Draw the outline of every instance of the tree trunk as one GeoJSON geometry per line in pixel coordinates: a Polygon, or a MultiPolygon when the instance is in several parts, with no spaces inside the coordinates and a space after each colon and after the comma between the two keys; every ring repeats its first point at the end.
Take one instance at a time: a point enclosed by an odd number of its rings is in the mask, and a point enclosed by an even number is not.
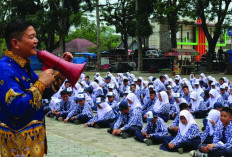
{"type": "Polygon", "coordinates": [[[171,34],[171,42],[172,48],[177,48],[177,44],[176,35],[177,30],[176,32],[176,27],[172,25],[170,26],[171,34]]]}
{"type": "Polygon", "coordinates": [[[129,58],[127,56],[128,56],[128,36],[126,32],[123,36],[124,36],[123,41],[122,39],[124,46],[125,54],[126,56],[124,57],[127,57],[127,62],[128,60],[129,62],[129,58]]]}
{"type": "Polygon", "coordinates": [[[208,46],[209,44],[209,50],[208,51],[209,55],[206,57],[208,57],[207,60],[207,71],[211,72],[213,69],[213,62],[215,55],[214,51],[215,52],[216,43],[215,43],[212,41],[207,41],[209,42],[208,46]]]}
{"type": "Polygon", "coordinates": [[[143,70],[143,61],[142,58],[143,60],[142,56],[143,58],[142,51],[142,37],[137,37],[138,43],[138,69],[136,70],[141,71],[143,70]]]}
{"type": "Polygon", "coordinates": [[[100,44],[101,46],[100,39],[100,23],[99,8],[99,0],[96,0],[96,14],[97,28],[97,69],[100,70],[101,68],[101,55],[100,44]]]}

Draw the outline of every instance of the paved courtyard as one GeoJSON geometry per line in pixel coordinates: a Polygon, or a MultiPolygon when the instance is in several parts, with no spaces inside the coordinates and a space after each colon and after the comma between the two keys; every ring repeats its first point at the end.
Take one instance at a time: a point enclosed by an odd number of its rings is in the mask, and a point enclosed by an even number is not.
{"type": "MultiPolygon", "coordinates": [[[[107,129],[84,128],[83,125],[78,125],[67,123],[69,124],[64,124],[63,122],[59,122],[55,120],[50,118],[46,118],[46,122],[48,145],[48,157],[171,157],[169,156],[176,157],[189,157],[188,153],[181,154],[177,153],[173,153],[165,152],[159,149],[159,145],[146,146],[144,143],[140,143],[136,141],[132,138],[127,139],[123,139],[119,137],[115,137],[111,135],[106,132],[107,129]]],[[[198,118],[197,122],[200,128],[202,127],[202,120],[198,118]]],[[[172,121],[168,121],[167,125],[170,125],[172,121]]]]}

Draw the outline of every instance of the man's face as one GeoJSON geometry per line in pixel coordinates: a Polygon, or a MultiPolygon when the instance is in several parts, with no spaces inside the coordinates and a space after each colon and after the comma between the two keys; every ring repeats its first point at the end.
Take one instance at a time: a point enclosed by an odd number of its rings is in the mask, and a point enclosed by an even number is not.
{"type": "Polygon", "coordinates": [[[89,80],[89,78],[87,77],[85,77],[85,81],[88,82],[89,80]]]}
{"type": "Polygon", "coordinates": [[[126,110],[124,109],[119,111],[123,114],[127,114],[129,111],[130,110],[126,110]]]}
{"type": "Polygon", "coordinates": [[[136,89],[137,88],[133,85],[132,87],[131,85],[131,91],[135,91],[136,89]]]}
{"type": "Polygon", "coordinates": [[[108,96],[108,100],[111,102],[114,101],[114,96],[108,96]]]}
{"type": "Polygon", "coordinates": [[[106,84],[107,83],[110,83],[111,80],[109,79],[105,79],[106,84]]]}
{"type": "Polygon", "coordinates": [[[224,94],[226,90],[224,89],[220,89],[221,93],[224,94]]]}
{"type": "Polygon", "coordinates": [[[78,104],[82,106],[85,104],[85,100],[78,100],[78,104]]]}
{"type": "Polygon", "coordinates": [[[219,80],[219,84],[221,85],[225,82],[223,80],[219,80]]]}
{"type": "Polygon", "coordinates": [[[187,94],[188,96],[189,92],[188,88],[184,88],[183,91],[186,96],[187,94]]]}
{"type": "Polygon", "coordinates": [[[155,99],[156,95],[154,94],[150,94],[150,99],[153,100],[155,99]]]}
{"type": "Polygon", "coordinates": [[[232,119],[232,117],[228,112],[222,111],[220,117],[221,123],[222,121],[223,126],[227,126],[230,122],[232,119]]]}
{"type": "Polygon", "coordinates": [[[66,88],[70,87],[70,83],[65,83],[65,88],[66,88]]]}
{"type": "Polygon", "coordinates": [[[31,26],[29,26],[25,31],[21,38],[21,40],[17,40],[18,42],[18,48],[20,52],[21,56],[21,57],[26,58],[28,58],[37,54],[36,48],[38,43],[38,39],[36,37],[36,33],[33,27],[31,26]]]}
{"type": "Polygon", "coordinates": [[[69,97],[68,94],[65,94],[61,96],[62,100],[65,102],[67,102],[69,97]]]}
{"type": "Polygon", "coordinates": [[[123,81],[124,85],[128,85],[128,80],[125,80],[123,81]]]}

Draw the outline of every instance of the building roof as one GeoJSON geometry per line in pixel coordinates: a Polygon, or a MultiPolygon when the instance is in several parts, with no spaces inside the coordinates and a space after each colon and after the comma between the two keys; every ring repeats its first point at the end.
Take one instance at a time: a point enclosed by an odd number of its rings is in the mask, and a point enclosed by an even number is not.
{"type": "MultiPolygon", "coordinates": [[[[86,39],[77,38],[77,39],[72,40],[67,43],[65,43],[65,51],[73,53],[71,52],[88,52],[88,48],[93,47],[97,46],[96,45],[88,40],[86,39]]],[[[61,47],[58,48],[53,51],[54,54],[63,53],[61,49],[61,47]]]]}

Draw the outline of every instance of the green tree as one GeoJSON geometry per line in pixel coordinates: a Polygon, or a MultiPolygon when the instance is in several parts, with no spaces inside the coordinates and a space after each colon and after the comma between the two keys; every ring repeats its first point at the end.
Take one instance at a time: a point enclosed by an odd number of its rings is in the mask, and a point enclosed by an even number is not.
{"type": "Polygon", "coordinates": [[[195,7],[192,8],[196,8],[195,12],[198,17],[202,20],[202,26],[203,30],[208,42],[208,46],[209,48],[208,53],[209,51],[208,60],[208,68],[207,66],[208,71],[212,71],[213,59],[213,53],[215,52],[215,48],[218,40],[219,39],[222,32],[223,26],[223,24],[231,22],[230,21],[230,17],[232,9],[231,7],[229,7],[231,3],[231,0],[196,0],[195,3],[195,7]],[[212,34],[211,35],[207,24],[208,21],[216,21],[215,26],[215,28],[212,34]]]}
{"type": "Polygon", "coordinates": [[[177,45],[176,34],[178,30],[178,21],[180,17],[182,17],[186,16],[189,12],[188,11],[190,7],[191,9],[191,5],[189,0],[154,0],[154,13],[153,13],[155,20],[161,24],[167,24],[171,33],[171,42],[172,48],[177,48],[177,45]]]}
{"type": "Polygon", "coordinates": [[[116,3],[111,2],[108,0],[106,0],[106,6],[102,8],[102,14],[103,18],[107,23],[107,25],[115,26],[116,30],[116,32],[121,34],[121,39],[124,45],[125,53],[126,55],[128,52],[128,35],[135,36],[135,8],[134,10],[135,5],[134,1],[128,0],[118,0],[118,2],[116,3]]]}

